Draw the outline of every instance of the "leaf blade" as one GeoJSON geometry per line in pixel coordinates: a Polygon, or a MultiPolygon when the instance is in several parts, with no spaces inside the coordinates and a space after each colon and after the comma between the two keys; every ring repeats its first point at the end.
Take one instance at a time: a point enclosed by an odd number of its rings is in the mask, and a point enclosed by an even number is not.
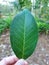
{"type": "Polygon", "coordinates": [[[11,45],[14,52],[19,58],[24,58],[25,59],[30,56],[33,52],[36,46],[38,38],[38,30],[37,25],[34,19],[34,18],[28,10],[24,10],[16,16],[13,21],[11,25],[10,31],[10,35],[11,45]],[[29,44],[29,48],[28,46],[29,44]],[[35,27],[34,28],[34,26],[35,26],[35,27]],[[28,41],[28,39],[29,39],[29,40],[28,41]],[[32,49],[31,50],[31,48],[32,48],[32,49]],[[20,52],[20,50],[21,50],[21,51],[20,52]],[[29,52],[31,53],[28,53],[29,52]]]}

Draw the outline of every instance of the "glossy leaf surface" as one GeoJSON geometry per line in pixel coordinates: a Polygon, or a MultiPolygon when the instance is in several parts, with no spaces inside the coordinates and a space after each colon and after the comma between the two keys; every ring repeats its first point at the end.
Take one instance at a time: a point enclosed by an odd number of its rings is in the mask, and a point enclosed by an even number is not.
{"type": "Polygon", "coordinates": [[[16,15],[14,19],[13,20],[13,21],[11,25],[10,31],[10,35],[11,45],[14,52],[18,58],[22,58],[26,59],[27,58],[33,53],[37,43],[38,37],[38,30],[37,25],[34,18],[31,13],[27,10],[23,10],[23,11],[16,15]]]}

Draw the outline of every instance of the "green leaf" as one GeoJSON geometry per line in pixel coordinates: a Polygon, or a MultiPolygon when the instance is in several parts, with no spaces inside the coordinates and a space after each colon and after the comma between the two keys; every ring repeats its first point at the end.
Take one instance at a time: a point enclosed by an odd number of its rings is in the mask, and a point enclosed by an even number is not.
{"type": "Polygon", "coordinates": [[[14,18],[10,28],[10,35],[11,45],[14,52],[18,58],[22,58],[25,59],[29,57],[34,51],[37,43],[38,37],[38,30],[37,25],[34,18],[31,13],[27,10],[26,9],[24,10],[15,16],[15,18],[14,18]]]}

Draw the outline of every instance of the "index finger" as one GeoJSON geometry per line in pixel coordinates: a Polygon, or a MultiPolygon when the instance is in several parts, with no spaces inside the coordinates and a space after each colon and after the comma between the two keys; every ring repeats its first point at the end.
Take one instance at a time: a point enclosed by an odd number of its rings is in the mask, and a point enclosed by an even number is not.
{"type": "Polygon", "coordinates": [[[9,63],[9,65],[12,64],[13,64],[18,61],[18,58],[14,55],[15,56],[11,56],[3,59],[1,62],[5,64],[3,65],[8,65],[9,63]]]}

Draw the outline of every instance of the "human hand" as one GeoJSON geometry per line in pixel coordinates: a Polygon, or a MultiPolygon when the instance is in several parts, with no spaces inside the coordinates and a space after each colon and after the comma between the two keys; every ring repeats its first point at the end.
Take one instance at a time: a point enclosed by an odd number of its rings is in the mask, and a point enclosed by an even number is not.
{"type": "Polygon", "coordinates": [[[28,65],[28,63],[23,59],[19,59],[15,56],[9,56],[11,57],[4,58],[4,59],[0,61],[0,65],[28,65]]]}

